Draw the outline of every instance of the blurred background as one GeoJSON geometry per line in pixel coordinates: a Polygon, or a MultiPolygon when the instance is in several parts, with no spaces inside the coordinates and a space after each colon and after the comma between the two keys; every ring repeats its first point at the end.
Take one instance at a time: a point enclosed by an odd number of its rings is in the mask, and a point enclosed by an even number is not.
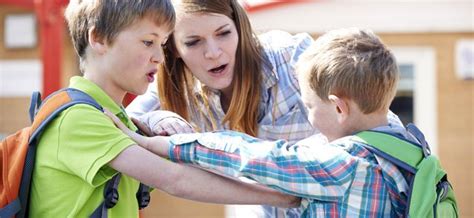
{"type": "MultiPolygon", "coordinates": [[[[373,29],[393,51],[398,61],[401,72],[401,79],[396,98],[390,109],[399,115],[404,123],[413,122],[424,132],[433,150],[440,158],[454,188],[462,217],[474,217],[474,33],[474,0],[288,0],[284,1],[244,0],[240,1],[247,10],[253,26],[257,33],[278,29],[293,33],[308,32],[315,38],[326,31],[343,27],[355,27],[373,29]]],[[[63,19],[63,11],[69,0],[0,0],[0,139],[30,124],[27,112],[31,93],[38,89],[45,95],[68,85],[69,77],[79,75],[78,62],[63,19]]],[[[142,217],[233,217],[232,210],[220,205],[198,203],[175,198],[156,190],[152,197],[152,204],[142,212],[142,217]]],[[[129,95],[124,103],[125,105],[134,97],[129,95]]]]}

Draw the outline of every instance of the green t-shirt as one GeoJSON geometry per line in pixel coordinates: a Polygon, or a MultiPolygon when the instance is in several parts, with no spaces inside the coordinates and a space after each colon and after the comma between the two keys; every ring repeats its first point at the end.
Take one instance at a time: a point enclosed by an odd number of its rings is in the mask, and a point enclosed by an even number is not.
{"type": "MultiPolygon", "coordinates": [[[[118,172],[107,165],[108,163],[127,147],[136,143],[126,135],[121,132],[105,114],[91,106],[82,104],[78,104],[63,111],[45,130],[38,145],[35,166],[33,173],[29,213],[31,217],[89,217],[103,200],[103,190],[107,181],[118,172]]],[[[108,211],[109,217],[138,217],[138,204],[135,196],[139,185],[138,181],[128,176],[122,175],[119,186],[119,200],[115,207],[108,211]]],[[[123,107],[118,106],[104,91],[95,84],[82,77],[73,77],[70,82],[70,87],[81,90],[93,97],[98,103],[115,114],[132,130],[136,130],[136,128],[125,113],[123,107]]]]}

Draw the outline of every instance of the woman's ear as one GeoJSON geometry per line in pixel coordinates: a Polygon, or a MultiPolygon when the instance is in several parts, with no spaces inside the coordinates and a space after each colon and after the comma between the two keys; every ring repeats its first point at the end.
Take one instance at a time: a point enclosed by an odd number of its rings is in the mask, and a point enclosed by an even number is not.
{"type": "Polygon", "coordinates": [[[346,100],[335,95],[329,95],[328,97],[329,101],[333,104],[335,112],[337,116],[339,123],[343,123],[348,119],[350,112],[349,102],[346,100]]]}
{"type": "Polygon", "coordinates": [[[91,49],[100,54],[103,54],[106,50],[107,47],[106,44],[105,40],[102,38],[97,36],[95,29],[95,27],[93,27],[89,29],[88,34],[88,42],[91,49]]]}

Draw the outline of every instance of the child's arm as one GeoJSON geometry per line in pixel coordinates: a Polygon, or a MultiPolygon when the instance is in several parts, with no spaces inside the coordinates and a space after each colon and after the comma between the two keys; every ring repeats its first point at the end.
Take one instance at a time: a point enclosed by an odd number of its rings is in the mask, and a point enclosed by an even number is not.
{"type": "MultiPolygon", "coordinates": [[[[214,203],[227,204],[260,204],[271,205],[279,207],[298,207],[300,199],[294,196],[286,195],[276,191],[259,185],[255,185],[244,183],[223,177],[191,166],[178,164],[165,160],[136,145],[132,145],[126,149],[108,164],[113,168],[138,180],[153,187],[160,189],[172,195],[192,200],[214,203]]],[[[141,136],[125,127],[115,116],[106,110],[106,114],[125,132],[135,140],[140,142],[146,146],[149,146],[148,141],[154,145],[162,144],[167,149],[169,142],[168,137],[154,137],[150,138],[141,136]]]]}
{"type": "Polygon", "coordinates": [[[108,164],[113,168],[118,171],[134,178],[143,183],[164,191],[174,196],[204,202],[224,204],[260,204],[271,205],[279,207],[295,207],[299,206],[299,198],[281,193],[271,189],[257,185],[248,184],[233,180],[187,165],[177,164],[161,158],[142,148],[136,145],[132,145],[124,150],[114,159],[108,164]]]}
{"type": "Polygon", "coordinates": [[[175,135],[170,137],[169,156],[170,160],[175,162],[195,164],[207,169],[211,169],[232,177],[246,177],[268,186],[292,195],[325,201],[340,201],[348,191],[354,181],[363,184],[366,178],[362,175],[365,167],[368,167],[367,163],[351,155],[337,145],[318,143],[318,139],[312,137],[304,142],[289,146],[284,140],[274,141],[263,141],[238,132],[228,131],[208,133],[189,135],[175,135]],[[355,175],[360,172],[360,177],[355,175]]]}
{"type": "MultiPolygon", "coordinates": [[[[224,132],[180,135],[180,134],[169,137],[142,137],[122,127],[122,131],[124,131],[145,148],[164,157],[169,157],[173,161],[198,165],[204,168],[213,170],[231,177],[246,177],[268,186],[296,196],[325,200],[339,200],[349,188],[358,165],[357,160],[342,149],[334,146],[328,146],[326,141],[316,137],[307,138],[300,144],[289,147],[285,141],[276,141],[272,142],[260,140],[241,133],[229,131],[224,132]]],[[[119,119],[115,117],[116,125],[121,126],[119,119]]]]}

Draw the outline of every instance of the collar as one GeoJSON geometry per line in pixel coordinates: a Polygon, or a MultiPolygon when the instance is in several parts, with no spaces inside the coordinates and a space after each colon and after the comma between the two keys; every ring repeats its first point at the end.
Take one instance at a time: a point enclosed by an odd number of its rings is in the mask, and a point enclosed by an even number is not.
{"type": "Polygon", "coordinates": [[[120,120],[130,128],[133,130],[136,128],[131,121],[127,115],[122,105],[117,105],[107,93],[101,88],[96,84],[91,81],[80,76],[75,76],[70,79],[69,87],[78,89],[86,93],[99,103],[102,107],[106,108],[116,115],[117,115],[120,120]]]}

